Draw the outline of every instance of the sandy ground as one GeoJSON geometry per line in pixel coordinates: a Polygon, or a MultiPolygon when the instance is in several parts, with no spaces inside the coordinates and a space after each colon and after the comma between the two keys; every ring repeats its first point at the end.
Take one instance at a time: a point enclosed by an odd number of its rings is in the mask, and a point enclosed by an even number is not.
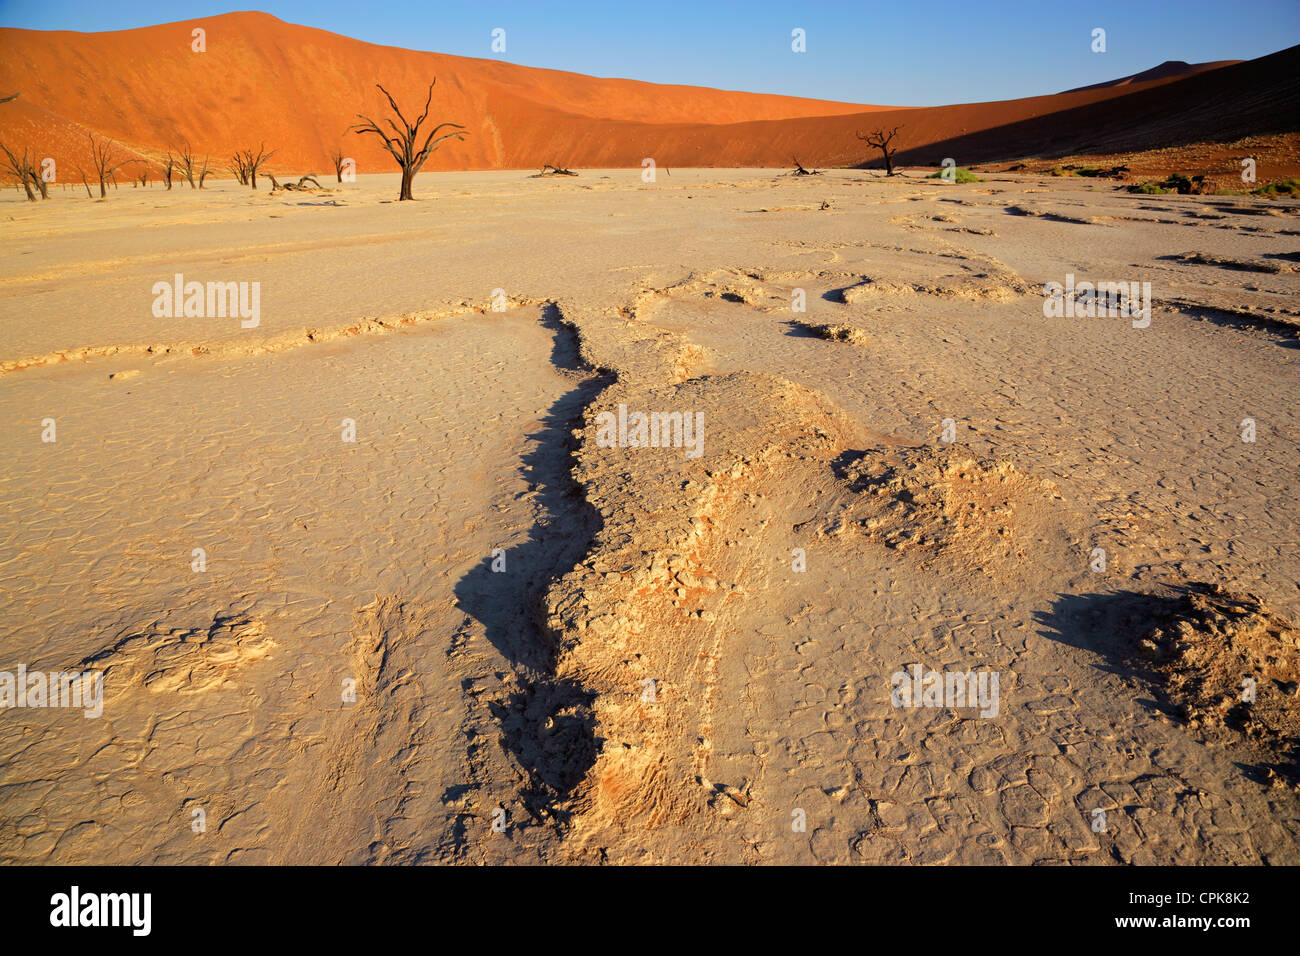
{"type": "Polygon", "coordinates": [[[103,671],[103,717],[47,707],[0,711],[0,859],[10,862],[531,862],[1300,863],[1295,723],[1300,576],[1296,499],[1300,206],[1248,197],[1132,196],[1102,182],[995,174],[971,185],[843,170],[794,179],[777,171],[661,170],[653,185],[626,169],[542,181],[517,172],[421,174],[414,203],[396,204],[393,175],[303,195],[252,193],[225,182],[201,192],[121,189],[100,203],[59,191],[44,205],[0,198],[8,254],[0,260],[0,502],[0,669],[103,671]],[[188,281],[260,282],[261,319],[154,317],[152,286],[179,273],[188,281]],[[1042,285],[1074,280],[1150,282],[1151,317],[1044,317],[1042,285]],[[966,706],[896,707],[892,675],[911,667],[998,675],[996,715],[966,706]],[[600,415],[620,408],[700,415],[701,449],[605,446],[600,415]],[[1243,676],[1258,678],[1259,701],[1244,709],[1232,697],[1243,676]]]}

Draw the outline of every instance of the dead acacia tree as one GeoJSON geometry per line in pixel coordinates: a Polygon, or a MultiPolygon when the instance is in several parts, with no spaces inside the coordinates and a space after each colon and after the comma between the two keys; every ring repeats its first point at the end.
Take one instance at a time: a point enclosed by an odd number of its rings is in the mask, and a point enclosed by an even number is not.
{"type": "Polygon", "coordinates": [[[0,151],[3,151],[4,157],[0,162],[0,169],[15,179],[25,192],[27,200],[36,202],[36,194],[33,190],[34,185],[44,198],[48,198],[46,187],[35,169],[28,150],[24,149],[21,155],[16,154],[6,146],[0,143],[0,151]]]}
{"type": "Polygon", "coordinates": [[[256,154],[250,149],[245,151],[245,157],[251,188],[257,190],[257,177],[260,167],[268,161],[274,154],[274,150],[268,152],[262,142],[256,154]]]}
{"type": "Polygon", "coordinates": [[[100,198],[106,198],[106,183],[112,181],[116,187],[115,172],[124,166],[140,161],[133,159],[120,157],[115,150],[115,145],[112,140],[98,140],[93,133],[89,133],[92,166],[97,175],[99,184],[100,198]]]}
{"type": "Polygon", "coordinates": [[[210,155],[204,157],[200,166],[195,155],[187,144],[180,152],[175,162],[181,174],[193,189],[204,189],[204,182],[209,172],[210,155]]]}
{"type": "Polygon", "coordinates": [[[393,112],[402,125],[397,125],[390,117],[385,120],[395,135],[390,136],[373,120],[362,114],[356,114],[365,122],[348,128],[357,134],[368,133],[376,135],[383,141],[383,146],[398,163],[402,171],[399,201],[413,199],[412,184],[414,178],[436,146],[447,139],[464,139],[464,126],[448,122],[438,124],[427,135],[421,145],[417,146],[420,129],[428,116],[435,79],[429,86],[424,109],[414,123],[408,122],[390,94],[382,85],[376,84],[384,94],[393,112]],[[442,129],[450,127],[456,131],[435,138],[436,134],[442,129]]]}
{"type": "Polygon", "coordinates": [[[305,175],[301,177],[296,184],[292,182],[279,183],[273,175],[267,173],[267,177],[272,183],[272,190],[273,194],[277,190],[291,191],[298,190],[306,190],[308,182],[312,183],[317,190],[322,188],[316,178],[311,175],[305,175]]]}
{"type": "Polygon", "coordinates": [[[192,188],[196,188],[193,178],[193,158],[191,150],[187,146],[182,149],[178,149],[175,161],[176,168],[179,176],[184,178],[188,181],[192,188]]]}
{"type": "Polygon", "coordinates": [[[257,189],[257,178],[259,170],[274,154],[275,150],[267,151],[263,141],[255,152],[252,148],[237,151],[232,159],[231,171],[235,173],[241,185],[251,185],[251,189],[257,189]]]}
{"type": "MultiPolygon", "coordinates": [[[[176,155],[175,164],[180,173],[193,188],[197,188],[195,181],[195,159],[193,151],[187,141],[180,147],[175,148],[176,155]]],[[[171,150],[169,150],[169,161],[171,157],[171,150]]]]}
{"type": "Polygon", "coordinates": [[[888,177],[893,175],[893,158],[897,150],[897,146],[890,146],[902,126],[897,126],[889,130],[880,128],[865,134],[861,132],[856,132],[856,137],[870,146],[880,149],[883,155],[888,177]]]}
{"type": "Polygon", "coordinates": [[[175,168],[176,162],[171,150],[169,149],[166,156],[165,163],[159,164],[164,178],[166,189],[171,191],[173,173],[175,168]]]}
{"type": "Polygon", "coordinates": [[[344,157],[340,148],[335,148],[329,155],[330,160],[333,165],[336,175],[336,179],[339,184],[343,182],[342,178],[344,157]]]}

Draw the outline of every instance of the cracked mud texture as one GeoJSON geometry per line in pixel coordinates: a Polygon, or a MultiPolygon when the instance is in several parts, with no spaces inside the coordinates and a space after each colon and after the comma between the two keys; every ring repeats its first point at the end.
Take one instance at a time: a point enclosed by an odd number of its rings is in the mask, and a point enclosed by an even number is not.
{"type": "Polygon", "coordinates": [[[6,199],[15,256],[1,267],[0,429],[8,455],[0,480],[0,669],[105,671],[104,716],[22,707],[0,718],[0,858],[9,862],[324,863],[447,862],[1300,863],[1300,799],[1292,773],[1300,570],[1296,536],[1297,204],[1240,197],[1132,196],[1103,183],[1021,174],[965,185],[837,170],[795,179],[772,171],[677,170],[650,187],[632,169],[537,181],[522,173],[427,174],[421,204],[383,203],[395,180],[370,176],[329,208],[217,186],[163,207],[143,197],[33,211],[6,199]],[[149,288],[178,271],[195,280],[260,280],[263,322],[154,318],[149,288]],[[1151,281],[1153,319],[1044,317],[1042,286],[1070,275],[1091,281],[1151,281]],[[893,706],[891,677],[913,665],[940,672],[997,672],[1001,699],[995,718],[965,708],[893,706]],[[702,449],[601,444],[600,415],[627,411],[700,414],[702,449]],[[1255,704],[1232,699],[1247,675],[1258,682],[1255,704]],[[57,420],[57,442],[39,441],[44,418],[57,420]]]}

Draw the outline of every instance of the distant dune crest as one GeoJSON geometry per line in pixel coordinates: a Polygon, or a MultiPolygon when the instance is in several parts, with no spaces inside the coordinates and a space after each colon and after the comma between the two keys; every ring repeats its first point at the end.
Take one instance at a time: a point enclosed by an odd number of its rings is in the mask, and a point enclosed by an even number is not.
{"type": "Polygon", "coordinates": [[[1185,61],[1172,61],[1166,61],[1151,69],[1117,79],[1075,88],[1062,92],[1070,93],[1118,87],[1159,80],[1177,79],[1243,62],[1239,60],[1225,60],[1194,64],[1190,64],[1185,61]]]}

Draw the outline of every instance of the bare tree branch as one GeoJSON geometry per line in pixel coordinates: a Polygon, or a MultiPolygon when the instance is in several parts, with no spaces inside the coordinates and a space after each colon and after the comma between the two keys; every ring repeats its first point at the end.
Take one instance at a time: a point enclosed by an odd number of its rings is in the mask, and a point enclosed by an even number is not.
{"type": "Polygon", "coordinates": [[[856,137],[869,145],[881,149],[886,166],[887,175],[893,176],[893,157],[897,151],[897,147],[890,146],[902,126],[897,126],[887,131],[881,128],[868,133],[856,132],[856,137]]]}
{"type": "Polygon", "coordinates": [[[236,152],[233,161],[232,171],[236,173],[239,182],[243,185],[251,185],[252,189],[257,189],[257,176],[260,169],[274,154],[274,149],[268,152],[263,141],[255,153],[251,148],[236,152]]]}
{"type": "MultiPolygon", "coordinates": [[[[194,178],[194,154],[189,144],[186,140],[180,147],[175,147],[176,156],[175,165],[188,182],[192,188],[197,188],[194,178]]],[[[169,148],[169,161],[171,158],[171,152],[169,148]]]]}
{"type": "Polygon", "coordinates": [[[6,146],[0,143],[0,149],[4,154],[4,158],[0,163],[0,170],[14,177],[17,185],[21,185],[29,201],[36,201],[36,194],[32,191],[34,185],[44,198],[48,198],[47,191],[45,185],[36,172],[28,150],[24,149],[20,157],[6,146]]]}
{"type": "Polygon", "coordinates": [[[376,84],[386,98],[400,125],[389,116],[384,119],[395,135],[391,137],[371,118],[362,114],[356,115],[365,122],[349,127],[348,132],[368,133],[378,136],[386,150],[397,162],[402,172],[399,200],[412,200],[412,181],[438,144],[449,139],[463,139],[466,134],[462,125],[448,122],[437,124],[427,135],[421,147],[415,147],[421,128],[428,116],[435,79],[429,86],[423,110],[414,123],[408,122],[392,96],[382,85],[376,84]],[[436,133],[445,128],[451,128],[455,131],[436,138],[436,133]]]}
{"type": "Polygon", "coordinates": [[[141,160],[120,157],[115,150],[115,143],[111,140],[98,140],[93,133],[88,133],[90,143],[92,167],[98,176],[100,198],[106,198],[106,183],[113,182],[116,188],[115,174],[118,169],[141,160]]]}

